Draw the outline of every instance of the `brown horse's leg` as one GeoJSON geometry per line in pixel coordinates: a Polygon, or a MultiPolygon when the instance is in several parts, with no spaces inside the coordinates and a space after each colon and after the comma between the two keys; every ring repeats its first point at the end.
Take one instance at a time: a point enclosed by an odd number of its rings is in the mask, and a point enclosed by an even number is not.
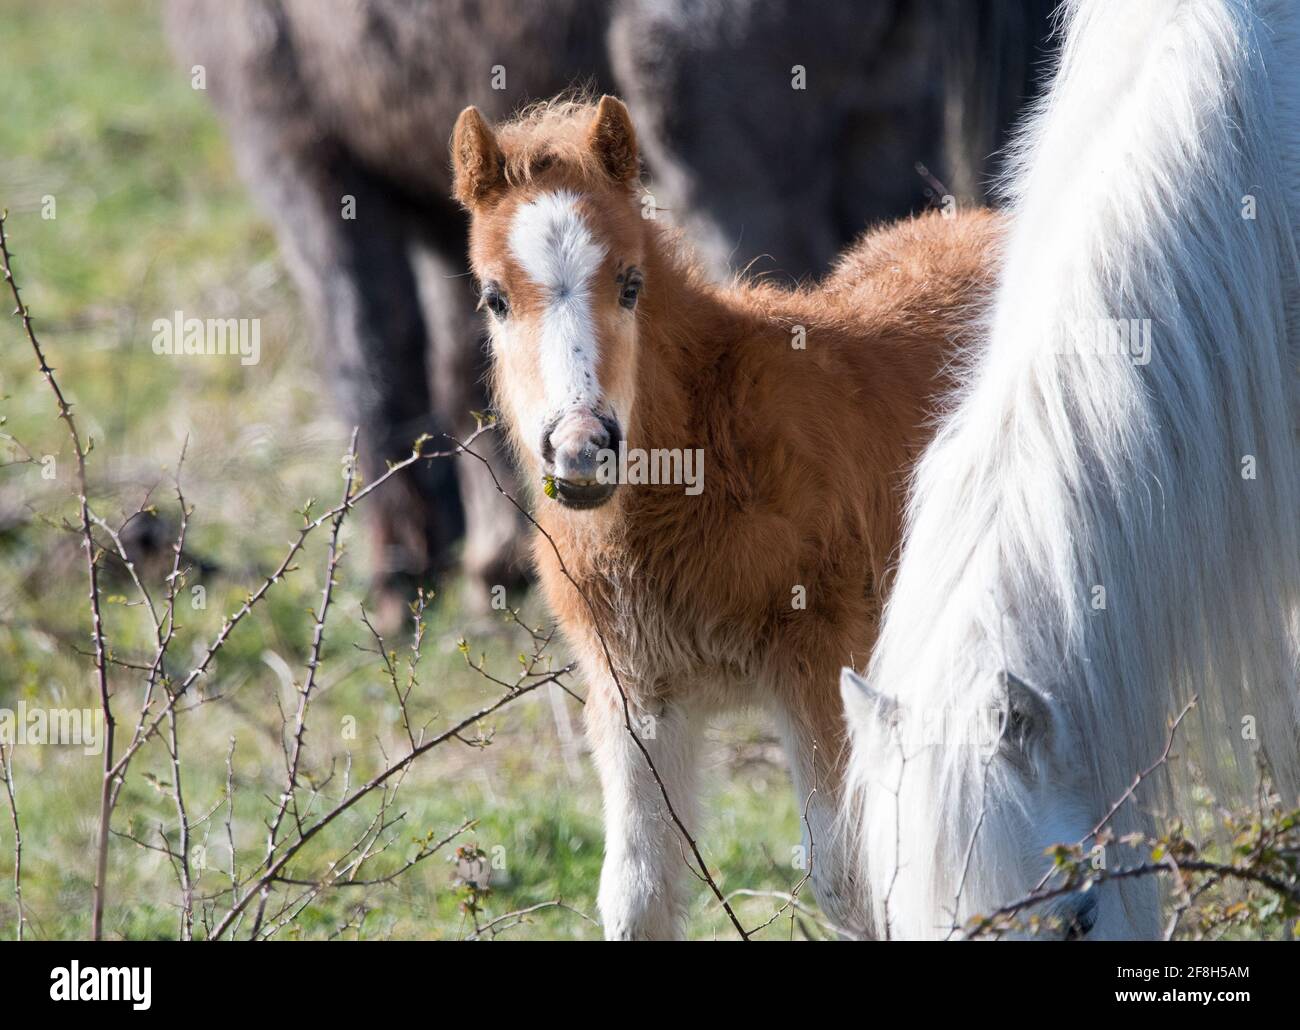
{"type": "Polygon", "coordinates": [[[797,688],[783,693],[778,718],[797,798],[802,826],[804,870],[811,870],[811,883],[820,909],[837,928],[861,937],[869,932],[864,877],[859,873],[856,849],[839,816],[843,802],[848,751],[838,687],[838,668],[826,667],[816,675],[800,677],[797,688]]]}
{"type": "MultiPolygon", "coordinates": [[[[490,404],[485,385],[488,368],[488,346],[482,321],[476,309],[478,298],[474,279],[466,273],[464,229],[456,225],[414,250],[414,265],[429,335],[428,367],[430,395],[435,418],[459,439],[467,439],[477,428],[476,412],[485,412],[490,404]]],[[[472,449],[486,459],[492,470],[470,457],[457,458],[456,469],[466,533],[462,561],[466,579],[463,601],[474,612],[486,611],[495,601],[494,590],[505,589],[504,602],[512,607],[521,600],[513,594],[527,582],[527,522],[498,490],[495,482],[524,504],[507,449],[504,427],[477,438],[472,449]]]]}
{"type": "MultiPolygon", "coordinates": [[[[411,455],[413,441],[423,433],[439,433],[431,409],[426,370],[426,329],[410,258],[412,213],[393,202],[386,188],[328,139],[291,147],[271,126],[252,120],[232,124],[232,137],[244,170],[275,226],[315,332],[318,364],[331,387],[339,420],[360,427],[360,473],[371,483],[393,463],[411,455]]],[[[450,461],[434,461],[409,468],[377,491],[368,507],[374,557],[374,605],[404,622],[405,604],[418,585],[446,568],[450,546],[462,529],[454,467],[450,461]]]]}

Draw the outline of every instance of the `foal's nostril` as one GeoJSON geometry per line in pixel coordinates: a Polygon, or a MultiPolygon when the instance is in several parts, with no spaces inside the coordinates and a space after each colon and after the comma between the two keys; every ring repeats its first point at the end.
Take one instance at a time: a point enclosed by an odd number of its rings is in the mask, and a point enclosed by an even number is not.
{"type": "Polygon", "coordinates": [[[540,445],[540,452],[543,462],[549,466],[554,462],[555,454],[554,446],[551,440],[551,436],[558,421],[558,417],[547,422],[542,431],[542,437],[540,445]]]}
{"type": "Polygon", "coordinates": [[[617,420],[607,415],[598,416],[604,431],[604,442],[600,444],[601,449],[607,449],[617,451],[622,440],[621,428],[617,420]]]}
{"type": "Polygon", "coordinates": [[[610,416],[589,412],[581,414],[573,413],[553,418],[543,427],[539,450],[544,465],[549,468],[569,467],[575,469],[593,467],[600,461],[603,453],[612,450],[617,451],[622,438],[621,430],[617,421],[610,416]]]}

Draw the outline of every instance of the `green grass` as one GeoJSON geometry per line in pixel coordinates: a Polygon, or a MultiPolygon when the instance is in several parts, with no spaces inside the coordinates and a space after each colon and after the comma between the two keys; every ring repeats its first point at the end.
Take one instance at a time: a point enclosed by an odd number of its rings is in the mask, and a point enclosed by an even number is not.
{"type": "MultiPolygon", "coordinates": [[[[187,438],[183,483],[194,513],[187,544],[223,570],[205,582],[207,608],[193,610],[186,587],[169,672],[183,675],[221,625],[284,553],[308,496],[336,504],[348,429],[335,418],[271,232],[248,200],[212,111],[168,55],[155,7],[123,0],[8,0],[0,43],[0,191],[25,299],[83,431],[93,438],[91,493],[96,511],[115,523],[147,501],[175,515],[170,476],[187,438]],[[249,368],[222,358],[169,359],[152,354],[150,323],[178,308],[214,316],[262,318],[262,362],[249,368]],[[54,197],[55,218],[42,217],[46,196],[54,197]]],[[[566,759],[560,733],[565,721],[540,692],[488,719],[491,745],[441,747],[415,764],[393,806],[403,816],[371,875],[396,867],[428,833],[440,838],[469,817],[479,821],[465,840],[505,856],[483,918],[557,898],[592,916],[602,850],[599,792],[580,738],[581,711],[571,699],[561,706],[580,743],[566,759]]],[[[75,517],[71,449],[16,319],[0,324],[0,461],[54,455],[56,478],[21,460],[0,468],[0,706],[91,707],[95,703],[84,573],[75,535],[59,527],[75,517]]],[[[197,891],[219,915],[230,859],[226,841],[226,756],[234,740],[236,867],[244,876],[257,864],[282,777],[277,703],[289,707],[302,680],[325,561],[323,539],[312,538],[295,571],[234,634],[180,725],[185,788],[203,863],[197,891]]],[[[13,764],[24,838],[23,893],[31,938],[88,936],[99,760],[67,747],[19,746],[13,764]]],[[[379,768],[401,746],[397,710],[358,616],[368,572],[364,526],[359,522],[344,529],[346,551],[308,737],[307,776],[327,797],[379,768]]],[[[795,801],[763,720],[738,716],[715,731],[701,844],[722,888],[788,890],[799,880],[790,857],[799,836],[795,801]]],[[[344,936],[446,938],[468,933],[449,863],[437,855],[387,886],[326,891],[280,937],[344,936]]],[[[461,636],[502,676],[511,676],[523,634],[504,620],[469,620],[452,584],[428,612],[428,638],[413,706],[434,732],[496,696],[455,646],[461,636]]],[[[168,938],[177,934],[177,882],[164,856],[118,837],[112,846],[106,929],[111,937],[168,938]]],[[[176,835],[167,755],[157,743],[142,752],[122,796],[113,828],[146,841],[176,835]]],[[[128,584],[107,584],[106,629],[114,655],[135,662],[150,655],[151,629],[128,584]]],[[[308,878],[349,846],[375,812],[368,802],[320,836],[292,869],[308,878]]],[[[508,937],[593,938],[599,928],[564,909],[545,909],[508,937]]],[[[14,926],[13,843],[6,810],[0,816],[0,931],[14,926]]],[[[699,885],[689,925],[693,937],[731,937],[724,914],[699,885]]],[[[118,668],[112,675],[118,711],[130,717],[138,703],[138,676],[118,668]]],[[[749,926],[767,919],[775,904],[761,897],[738,903],[749,926]]],[[[532,621],[545,620],[533,599],[515,598],[532,621]]],[[[762,936],[789,936],[793,927],[783,918],[762,936]]]]}

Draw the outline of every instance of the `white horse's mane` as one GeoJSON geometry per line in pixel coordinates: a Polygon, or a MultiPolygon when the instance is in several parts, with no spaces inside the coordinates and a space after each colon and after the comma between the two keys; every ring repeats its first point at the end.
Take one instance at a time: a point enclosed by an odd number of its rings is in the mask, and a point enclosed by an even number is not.
{"type": "MultiPolygon", "coordinates": [[[[1293,801],[1297,790],[1297,604],[1300,599],[1300,451],[1297,440],[1300,298],[1295,230],[1300,223],[1300,13],[1294,0],[1071,0],[1064,13],[1063,50],[1052,87],[1020,137],[1008,186],[1012,220],[999,282],[988,317],[987,345],[915,475],[901,560],[867,681],[885,705],[845,689],[854,746],[852,819],[860,831],[876,917],[897,935],[928,937],[1024,888],[1019,858],[1011,853],[1012,815],[1033,805],[1012,773],[988,761],[980,714],[998,703],[1003,669],[1036,686],[1048,698],[1053,732],[1089,789],[1088,826],[1160,752],[1171,717],[1193,693],[1200,700],[1184,731],[1199,735],[1198,766],[1224,801],[1255,780],[1256,747],[1242,727],[1253,728],[1280,789],[1293,801]],[[1062,352],[1080,328],[1150,319],[1150,361],[1062,352]]],[[[1129,924],[1139,934],[1154,930],[1153,894],[1137,889],[1126,896],[1129,924]]],[[[1155,781],[1141,788],[1145,808],[1179,803],[1155,781]]],[[[1141,824],[1132,804],[1122,813],[1120,829],[1141,824]]]]}

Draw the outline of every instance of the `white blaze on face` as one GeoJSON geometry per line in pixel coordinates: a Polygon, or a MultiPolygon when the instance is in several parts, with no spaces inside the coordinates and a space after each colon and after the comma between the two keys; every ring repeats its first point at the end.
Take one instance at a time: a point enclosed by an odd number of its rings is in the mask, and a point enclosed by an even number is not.
{"type": "Polygon", "coordinates": [[[548,415],[580,407],[598,408],[602,393],[597,373],[598,343],[591,299],[591,281],[601,265],[606,250],[593,237],[578,207],[579,197],[567,190],[544,194],[517,210],[509,236],[510,252],[525,274],[543,291],[545,302],[540,324],[539,359],[548,415]]]}

